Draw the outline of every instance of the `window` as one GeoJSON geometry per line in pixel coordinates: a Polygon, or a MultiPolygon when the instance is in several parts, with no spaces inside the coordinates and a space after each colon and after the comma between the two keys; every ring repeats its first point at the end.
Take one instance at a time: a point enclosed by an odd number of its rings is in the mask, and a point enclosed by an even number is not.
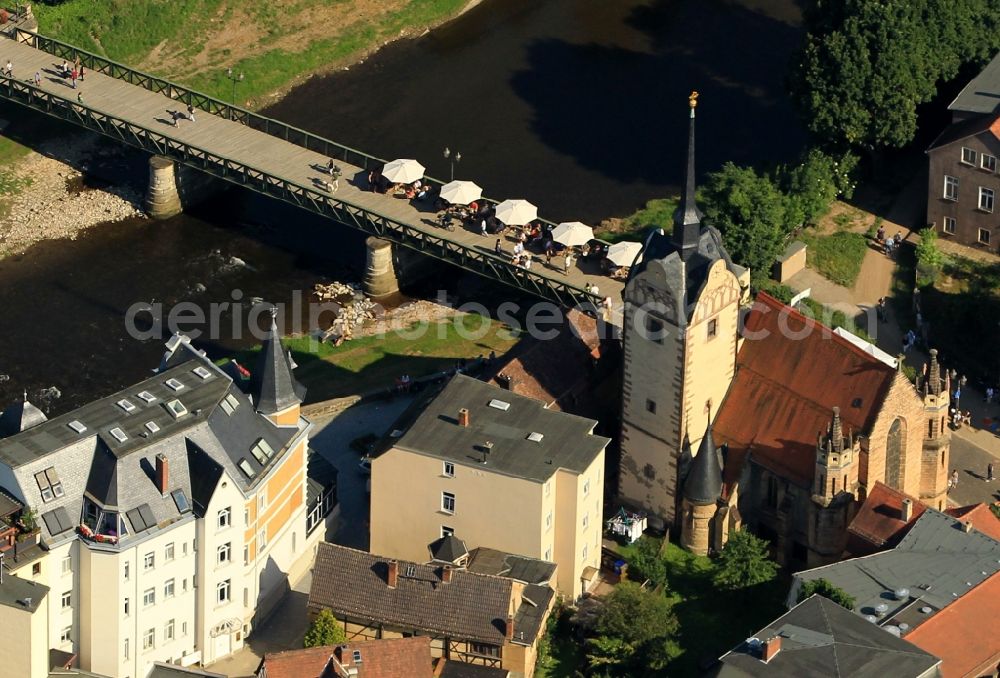
{"type": "Polygon", "coordinates": [[[547,480],[544,484],[544,494],[545,496],[549,496],[551,491],[551,485],[547,480]]]}
{"type": "Polygon", "coordinates": [[[175,593],[175,579],[171,578],[165,582],[164,587],[164,598],[167,599],[174,597],[175,593]]]}
{"type": "Polygon", "coordinates": [[[174,391],[179,391],[184,388],[184,384],[175,378],[170,378],[164,382],[167,387],[174,391]]]}
{"type": "Polygon", "coordinates": [[[361,651],[359,650],[353,650],[352,655],[354,663],[357,664],[362,662],[362,658],[361,651]]]}
{"type": "Polygon", "coordinates": [[[267,490],[267,486],[261,486],[258,496],[258,515],[263,512],[266,507],[268,503],[267,490]]]}
{"type": "Polygon", "coordinates": [[[647,399],[646,402],[646,408],[647,412],[654,414],[656,413],[656,404],[653,400],[647,399]]]}
{"type": "Polygon", "coordinates": [[[155,604],[155,588],[150,588],[146,589],[143,595],[143,605],[146,607],[151,606],[155,604]]]}
{"type": "Polygon", "coordinates": [[[64,491],[60,480],[53,467],[51,467],[34,475],[44,503],[64,496],[64,491]]]}
{"type": "Polygon", "coordinates": [[[588,513],[584,515],[582,522],[582,526],[585,531],[589,526],[589,513],[588,513]]]}
{"type": "Polygon", "coordinates": [[[551,562],[551,547],[547,548],[544,554],[543,560],[551,562]]]}
{"type": "Polygon", "coordinates": [[[37,562],[32,565],[32,575],[37,576],[41,574],[42,567],[41,566],[41,562],[37,562]]]}
{"type": "Polygon", "coordinates": [[[146,403],[151,403],[153,402],[158,398],[148,391],[145,390],[138,393],[138,397],[146,403]]]}
{"type": "Polygon", "coordinates": [[[243,550],[243,564],[248,566],[249,562],[249,545],[244,545],[243,550]]]}
{"type": "Polygon", "coordinates": [[[63,575],[72,573],[72,560],[71,556],[67,556],[62,560],[61,567],[61,571],[63,575]]]}
{"type": "Polygon", "coordinates": [[[778,481],[770,475],[767,480],[767,506],[773,509],[777,508],[778,502],[778,481]]]}
{"type": "Polygon", "coordinates": [[[175,619],[171,619],[165,624],[164,631],[164,640],[173,640],[175,636],[175,619]]]}
{"type": "Polygon", "coordinates": [[[127,434],[119,427],[113,427],[109,432],[119,443],[123,443],[128,440],[127,434]]]}
{"type": "Polygon", "coordinates": [[[244,526],[248,526],[250,522],[249,515],[249,508],[245,507],[244,510],[244,526]]]}
{"type": "Polygon", "coordinates": [[[241,458],[238,463],[238,466],[242,472],[246,475],[248,479],[252,479],[255,475],[255,471],[253,469],[250,465],[246,458],[241,458]]]}
{"type": "Polygon", "coordinates": [[[448,513],[455,513],[455,495],[452,493],[442,492],[441,506],[441,510],[448,513]]]}
{"type": "Polygon", "coordinates": [[[443,462],[443,475],[447,477],[454,477],[455,471],[454,464],[451,462],[443,462]]]}
{"type": "Polygon", "coordinates": [[[958,200],[958,194],[959,182],[958,178],[946,175],[944,176],[944,191],[943,198],[950,200],[958,200]]]}
{"type": "Polygon", "coordinates": [[[182,402],[178,399],[174,399],[165,403],[166,409],[173,419],[178,419],[186,415],[189,412],[182,402]]]}
{"type": "Polygon", "coordinates": [[[976,165],[976,158],[977,154],[975,150],[963,146],[962,151],[961,161],[966,164],[976,165]]]}
{"type": "Polygon", "coordinates": [[[144,555],[144,570],[148,570],[154,568],[155,564],[155,553],[151,552],[144,555]]]}
{"type": "Polygon", "coordinates": [[[499,646],[481,643],[470,643],[470,651],[475,654],[492,657],[500,657],[500,650],[499,646]]]}
{"type": "Polygon", "coordinates": [[[251,453],[254,457],[261,465],[265,465],[270,458],[274,456],[274,451],[270,445],[263,438],[259,438],[250,449],[251,453]]]}
{"type": "Polygon", "coordinates": [[[130,598],[126,597],[123,602],[123,610],[124,616],[128,617],[130,614],[130,598]]]}
{"type": "Polygon", "coordinates": [[[229,527],[231,524],[231,508],[227,507],[219,511],[217,517],[217,526],[219,530],[229,527]]]}
{"type": "Polygon", "coordinates": [[[86,426],[77,420],[73,420],[67,424],[72,430],[78,434],[81,434],[87,430],[86,426]]]}
{"type": "Polygon", "coordinates": [[[124,642],[124,659],[129,659],[130,650],[129,643],[129,639],[125,637],[124,642]]]}
{"type": "Polygon", "coordinates": [[[714,338],[717,334],[717,319],[713,318],[708,321],[707,328],[707,336],[709,339],[714,338]]]}
{"type": "Polygon", "coordinates": [[[72,595],[71,591],[67,591],[62,594],[61,599],[61,608],[64,609],[72,607],[72,595]]]}
{"type": "Polygon", "coordinates": [[[243,592],[243,604],[244,608],[250,607],[249,606],[249,592],[248,588],[244,587],[243,592]]]}
{"type": "Polygon", "coordinates": [[[584,482],[583,489],[583,496],[585,497],[589,494],[590,488],[590,480],[588,479],[584,482]]]}
{"type": "Polygon", "coordinates": [[[545,523],[546,530],[551,529],[553,520],[553,516],[552,511],[549,511],[546,516],[545,523]]]}
{"type": "Polygon", "coordinates": [[[187,633],[187,622],[185,621],[183,623],[182,621],[181,631],[181,635],[186,637],[187,633]]]}
{"type": "Polygon", "coordinates": [[[978,231],[978,242],[984,244],[989,245],[990,243],[991,234],[989,230],[980,228],[978,231]]]}
{"type": "Polygon", "coordinates": [[[144,650],[148,650],[154,648],[155,644],[155,629],[151,628],[144,633],[142,646],[144,650]]]}
{"type": "Polygon", "coordinates": [[[205,380],[211,377],[212,373],[208,369],[203,366],[198,366],[191,371],[201,379],[205,380]]]}
{"type": "Polygon", "coordinates": [[[60,641],[63,643],[68,643],[72,642],[72,627],[68,626],[63,629],[60,636],[60,641]]]}
{"type": "Polygon", "coordinates": [[[175,547],[174,543],[168,543],[165,548],[165,552],[164,559],[168,562],[173,560],[175,556],[175,547]]]}
{"type": "Polygon", "coordinates": [[[182,592],[186,592],[188,589],[188,582],[187,578],[183,578],[182,581],[182,592]]]}
{"type": "Polygon", "coordinates": [[[231,416],[239,406],[239,400],[231,393],[229,393],[220,404],[222,409],[226,414],[231,416]]]}
{"type": "Polygon", "coordinates": [[[943,217],[943,232],[949,234],[955,234],[956,230],[957,223],[955,218],[951,217],[943,217]]]}
{"type": "Polygon", "coordinates": [[[978,205],[980,210],[989,212],[993,212],[995,194],[993,190],[988,188],[980,187],[979,190],[979,200],[978,205]]]}
{"type": "Polygon", "coordinates": [[[116,402],[117,406],[127,413],[131,413],[137,409],[136,405],[127,399],[123,398],[116,402]]]}
{"type": "Polygon", "coordinates": [[[227,542],[217,548],[217,564],[223,564],[231,561],[231,543],[227,542]]]}
{"type": "Polygon", "coordinates": [[[267,536],[266,529],[261,528],[258,532],[257,539],[257,549],[258,553],[262,550],[267,546],[267,536]]]}
{"type": "Polygon", "coordinates": [[[127,582],[130,578],[130,565],[129,561],[125,561],[123,568],[123,580],[127,582]]]}
{"type": "Polygon", "coordinates": [[[995,156],[989,155],[985,153],[981,155],[981,168],[990,172],[996,172],[996,164],[997,160],[995,156]]]}
{"type": "Polygon", "coordinates": [[[230,601],[231,587],[231,580],[227,579],[217,584],[217,603],[220,604],[228,603],[230,601]]]}
{"type": "Polygon", "coordinates": [[[159,425],[153,421],[149,421],[144,424],[144,426],[150,434],[157,433],[160,429],[159,425]]]}
{"type": "Polygon", "coordinates": [[[582,560],[586,560],[588,555],[588,545],[584,544],[582,551],[582,560]]]}
{"type": "Polygon", "coordinates": [[[442,525],[440,531],[440,535],[442,538],[454,535],[454,528],[442,525]]]}
{"type": "Polygon", "coordinates": [[[657,343],[662,344],[663,342],[663,331],[664,327],[662,322],[654,318],[646,312],[644,326],[646,334],[646,338],[657,343]]]}

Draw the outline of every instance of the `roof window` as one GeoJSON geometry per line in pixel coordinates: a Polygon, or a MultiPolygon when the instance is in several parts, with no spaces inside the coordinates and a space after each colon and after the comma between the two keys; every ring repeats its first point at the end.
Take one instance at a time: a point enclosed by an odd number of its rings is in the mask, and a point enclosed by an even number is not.
{"type": "Polygon", "coordinates": [[[74,420],[67,423],[68,427],[78,434],[81,434],[87,430],[87,427],[78,420],[74,420]]]}
{"type": "Polygon", "coordinates": [[[206,380],[210,378],[212,374],[206,367],[202,366],[198,366],[191,371],[202,380],[206,380]]]}
{"type": "Polygon", "coordinates": [[[246,458],[241,458],[239,462],[238,461],[238,466],[242,472],[246,475],[248,479],[252,479],[255,475],[255,473],[246,458]]]}
{"type": "Polygon", "coordinates": [[[233,393],[228,393],[221,403],[221,407],[226,414],[231,416],[239,406],[239,401],[233,393]]]}
{"type": "Polygon", "coordinates": [[[116,402],[117,406],[127,413],[131,413],[137,409],[136,405],[127,399],[123,398],[116,402]]]}
{"type": "Polygon", "coordinates": [[[191,507],[185,494],[182,489],[176,489],[170,493],[179,512],[183,514],[191,511],[191,507]]]}
{"type": "Polygon", "coordinates": [[[355,664],[362,663],[362,658],[361,651],[359,650],[353,650],[352,656],[355,664]]]}
{"type": "Polygon", "coordinates": [[[274,456],[274,451],[264,438],[259,438],[251,448],[251,452],[254,457],[262,466],[266,465],[267,461],[274,456]]]}
{"type": "Polygon", "coordinates": [[[527,440],[537,443],[542,441],[544,437],[543,433],[536,432],[532,432],[527,436],[527,440]]]}
{"type": "Polygon", "coordinates": [[[511,405],[508,402],[496,399],[492,399],[488,404],[491,408],[497,409],[504,412],[508,411],[511,405]]]}
{"type": "Polygon", "coordinates": [[[150,421],[145,423],[145,428],[151,433],[157,433],[160,429],[159,425],[155,421],[150,421]]]}
{"type": "Polygon", "coordinates": [[[120,443],[124,443],[128,438],[125,432],[119,427],[115,427],[108,432],[120,443]]]}
{"type": "Polygon", "coordinates": [[[145,390],[138,393],[137,396],[142,400],[147,403],[152,403],[157,399],[155,395],[146,390],[145,390]]]}
{"type": "Polygon", "coordinates": [[[181,390],[184,388],[184,384],[176,378],[170,378],[165,381],[165,385],[172,390],[176,392],[181,390]]]}
{"type": "Polygon", "coordinates": [[[179,399],[174,399],[165,403],[165,405],[168,411],[175,420],[187,414],[188,410],[179,399]]]}

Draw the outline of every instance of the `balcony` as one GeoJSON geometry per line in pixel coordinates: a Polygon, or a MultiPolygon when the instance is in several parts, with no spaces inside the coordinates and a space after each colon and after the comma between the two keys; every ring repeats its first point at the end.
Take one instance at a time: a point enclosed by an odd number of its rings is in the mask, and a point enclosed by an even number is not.
{"type": "Polygon", "coordinates": [[[4,552],[16,546],[28,546],[39,543],[40,530],[35,513],[36,512],[22,508],[0,518],[0,552],[4,552]]]}

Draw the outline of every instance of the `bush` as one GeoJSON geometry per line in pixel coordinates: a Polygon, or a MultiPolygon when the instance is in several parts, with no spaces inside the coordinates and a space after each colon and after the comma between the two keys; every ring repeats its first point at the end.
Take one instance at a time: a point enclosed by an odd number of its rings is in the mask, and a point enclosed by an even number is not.
{"type": "Polygon", "coordinates": [[[766,541],[757,537],[745,529],[730,532],[729,538],[722,551],[718,563],[718,568],[713,578],[716,585],[727,590],[740,590],[771,581],[776,575],[779,566],[769,556],[769,547],[766,541]]]}
{"type": "Polygon", "coordinates": [[[802,163],[792,169],[784,168],[778,173],[779,183],[782,189],[788,196],[790,204],[789,213],[791,223],[814,224],[829,211],[831,203],[839,196],[851,198],[855,186],[853,175],[858,162],[858,157],[848,152],[835,158],[815,148],[809,151],[802,163]]]}
{"type": "Polygon", "coordinates": [[[316,617],[305,634],[303,644],[305,648],[333,645],[344,643],[347,639],[344,629],[329,609],[324,609],[316,617]]]}
{"type": "Polygon", "coordinates": [[[798,597],[797,602],[801,602],[813,595],[817,594],[833,601],[853,612],[855,604],[855,599],[843,590],[835,586],[826,579],[822,578],[805,582],[800,590],[798,597]]]}
{"type": "Polygon", "coordinates": [[[947,260],[946,256],[940,250],[937,245],[937,232],[931,228],[927,228],[920,231],[920,241],[915,248],[917,261],[916,271],[917,287],[931,286],[935,283],[947,260]]]}

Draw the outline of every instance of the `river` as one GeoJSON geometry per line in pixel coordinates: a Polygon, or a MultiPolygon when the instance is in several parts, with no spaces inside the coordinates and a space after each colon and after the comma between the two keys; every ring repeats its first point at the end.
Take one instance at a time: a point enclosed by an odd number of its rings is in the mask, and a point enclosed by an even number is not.
{"type": "MultiPolygon", "coordinates": [[[[698,168],[705,173],[727,161],[765,163],[792,160],[804,141],[781,85],[787,62],[799,39],[798,13],[792,0],[545,0],[488,0],[455,21],[418,39],[394,43],[350,70],[312,79],[294,90],[267,113],[378,155],[418,157],[440,178],[450,170],[440,151],[447,145],[463,154],[455,175],[479,181],[492,196],[527,197],[538,204],[543,217],[592,221],[629,212],[649,199],[667,194],[680,182],[689,90],[700,90],[698,168]]],[[[135,340],[126,332],[123,316],[132,303],[193,301],[200,305],[232,301],[232,290],[273,302],[288,302],[295,290],[307,290],[320,279],[357,280],[364,264],[363,239],[358,233],[329,226],[304,213],[262,204],[262,199],[235,192],[203,210],[162,222],[135,220],[95,227],[73,241],[43,241],[21,256],[0,260],[0,409],[24,391],[49,414],[60,413],[147,376],[162,354],[162,339],[135,340]]],[[[198,343],[216,357],[248,344],[225,333],[218,341],[198,343]]],[[[486,298],[491,290],[465,285],[486,298]]]]}

